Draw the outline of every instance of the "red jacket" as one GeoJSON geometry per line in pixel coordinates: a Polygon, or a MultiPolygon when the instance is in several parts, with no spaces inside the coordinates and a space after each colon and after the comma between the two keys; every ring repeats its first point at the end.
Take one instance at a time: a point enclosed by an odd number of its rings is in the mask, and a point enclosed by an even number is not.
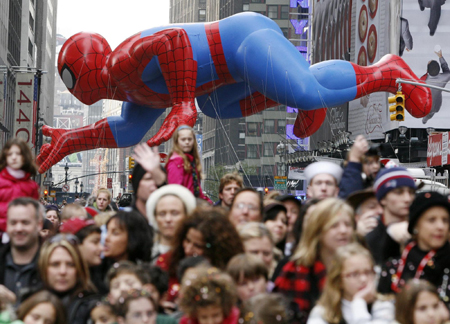
{"type": "Polygon", "coordinates": [[[6,168],[5,168],[0,171],[0,232],[6,232],[6,226],[7,210],[9,202],[17,198],[22,197],[30,197],[35,199],[39,199],[39,188],[38,184],[34,181],[30,179],[31,174],[27,173],[24,178],[18,179],[9,174],[6,168]]]}
{"type": "MultiPolygon", "coordinates": [[[[238,324],[239,322],[240,312],[238,308],[237,307],[233,307],[230,315],[223,320],[221,324],[238,324]]],[[[179,324],[197,324],[199,323],[197,319],[189,318],[185,316],[184,316],[180,319],[179,324]]]]}
{"type": "MultiPolygon", "coordinates": [[[[178,153],[173,153],[166,165],[167,175],[167,180],[168,184],[178,184],[183,186],[190,190],[194,195],[194,184],[193,177],[192,173],[189,173],[184,170],[184,162],[182,157],[178,153]]],[[[197,170],[197,174],[199,177],[199,198],[203,199],[207,201],[212,204],[211,200],[203,194],[200,182],[200,176],[197,170]]],[[[194,159],[192,155],[186,153],[186,155],[191,163],[194,159]]]]}

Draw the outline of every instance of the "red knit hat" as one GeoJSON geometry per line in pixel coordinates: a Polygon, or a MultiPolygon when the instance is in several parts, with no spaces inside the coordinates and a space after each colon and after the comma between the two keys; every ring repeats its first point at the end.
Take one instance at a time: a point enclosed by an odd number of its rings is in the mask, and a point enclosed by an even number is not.
{"type": "Polygon", "coordinates": [[[99,213],[98,210],[94,209],[96,208],[90,207],[84,207],[88,214],[93,218],[99,213]]]}
{"type": "Polygon", "coordinates": [[[61,225],[60,229],[60,233],[69,233],[74,235],[84,228],[91,225],[96,225],[95,221],[91,220],[87,220],[79,218],[73,218],[66,221],[61,225]]]}

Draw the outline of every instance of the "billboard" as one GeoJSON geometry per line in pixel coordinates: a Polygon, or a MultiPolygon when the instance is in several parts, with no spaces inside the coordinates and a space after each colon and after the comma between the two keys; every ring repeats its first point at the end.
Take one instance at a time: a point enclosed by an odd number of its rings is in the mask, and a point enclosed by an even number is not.
{"type": "MultiPolygon", "coordinates": [[[[446,10],[442,6],[446,0],[421,1],[413,0],[403,0],[400,50],[402,57],[418,77],[423,79],[426,83],[442,87],[446,87],[447,83],[450,79],[450,71],[446,63],[450,60],[450,44],[448,31],[450,27],[450,11],[446,10]],[[431,64],[435,68],[430,68],[430,73],[427,74],[427,66],[430,61],[435,61],[431,64]]],[[[405,122],[401,123],[409,128],[425,128],[429,127],[438,128],[450,128],[450,93],[444,92],[437,90],[432,90],[432,97],[433,103],[432,112],[424,118],[416,119],[407,113],[405,115],[405,122]]]]}
{"type": "MultiPolygon", "coordinates": [[[[389,34],[389,1],[385,0],[353,0],[353,9],[355,18],[352,22],[353,38],[351,61],[362,66],[369,66],[377,62],[390,51],[389,34]]],[[[387,103],[387,93],[381,92],[377,92],[349,102],[349,113],[348,129],[354,137],[359,134],[365,135],[367,139],[380,139],[384,138],[384,133],[390,125],[387,103]]]]}

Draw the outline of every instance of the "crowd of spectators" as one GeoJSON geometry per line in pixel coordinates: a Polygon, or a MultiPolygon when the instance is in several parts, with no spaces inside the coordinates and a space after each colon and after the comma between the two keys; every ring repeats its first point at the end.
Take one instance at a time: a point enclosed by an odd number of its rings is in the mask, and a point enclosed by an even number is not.
{"type": "Polygon", "coordinates": [[[361,323],[440,324],[449,320],[450,290],[449,198],[436,192],[417,192],[416,183],[408,170],[398,166],[382,167],[376,150],[361,136],[357,137],[344,166],[328,161],[313,162],[305,170],[308,200],[302,201],[291,195],[272,192],[264,196],[253,188],[245,187],[239,173],[228,173],[220,179],[218,200],[214,205],[201,189],[201,167],[196,149],[194,131],[183,125],[175,132],[173,150],[164,169],[160,164],[157,149],[142,145],[136,146],[134,156],[138,163],[133,171],[133,198],[131,206],[117,210],[107,189],[98,188],[93,198],[59,206],[41,203],[38,199],[38,187],[31,179],[36,169],[27,146],[17,139],[9,141],[0,156],[0,228],[4,224],[0,249],[0,323],[51,324],[113,323],[252,324],[294,323],[322,324],[361,323]]]}

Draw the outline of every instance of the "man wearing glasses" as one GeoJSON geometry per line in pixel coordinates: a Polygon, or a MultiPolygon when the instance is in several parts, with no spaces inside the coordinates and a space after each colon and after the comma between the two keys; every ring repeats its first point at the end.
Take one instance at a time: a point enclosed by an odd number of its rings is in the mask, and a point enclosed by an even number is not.
{"type": "Polygon", "coordinates": [[[262,222],[262,201],[261,196],[259,192],[252,188],[244,188],[237,192],[232,202],[229,217],[230,220],[236,228],[238,228],[243,225],[249,222],[262,222]]]}

